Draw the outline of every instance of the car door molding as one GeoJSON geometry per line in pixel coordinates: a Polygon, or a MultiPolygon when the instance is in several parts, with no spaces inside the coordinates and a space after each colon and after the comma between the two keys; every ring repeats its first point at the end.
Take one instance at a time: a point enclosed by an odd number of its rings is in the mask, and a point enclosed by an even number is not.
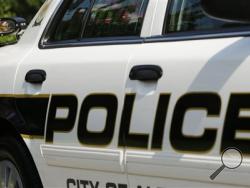
{"type": "Polygon", "coordinates": [[[47,164],[51,166],[64,167],[68,167],[76,169],[100,170],[100,165],[102,171],[121,173],[125,172],[124,152],[121,150],[117,150],[98,148],[90,148],[65,146],[61,146],[44,144],[45,145],[41,145],[41,152],[47,164]]]}

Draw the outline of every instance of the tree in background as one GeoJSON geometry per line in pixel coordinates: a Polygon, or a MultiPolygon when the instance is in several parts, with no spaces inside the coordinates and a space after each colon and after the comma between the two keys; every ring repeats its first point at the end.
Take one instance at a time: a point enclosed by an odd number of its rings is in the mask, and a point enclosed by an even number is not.
{"type": "Polygon", "coordinates": [[[28,22],[31,21],[31,20],[38,10],[45,0],[0,0],[0,17],[8,17],[17,16],[25,18],[28,22]]]}

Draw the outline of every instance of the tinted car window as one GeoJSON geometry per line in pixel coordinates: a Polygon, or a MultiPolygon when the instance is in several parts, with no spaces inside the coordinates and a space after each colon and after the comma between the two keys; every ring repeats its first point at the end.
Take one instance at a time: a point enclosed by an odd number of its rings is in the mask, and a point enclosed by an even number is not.
{"type": "Polygon", "coordinates": [[[69,2],[72,2],[68,4],[68,7],[64,12],[53,34],[50,39],[52,41],[69,40],[82,38],[81,37],[82,29],[84,22],[84,20],[87,20],[87,13],[89,9],[91,6],[91,0],[74,0],[69,2]]]}
{"type": "Polygon", "coordinates": [[[141,31],[144,16],[148,0],[95,0],[94,5],[90,13],[88,21],[86,25],[84,34],[83,38],[104,37],[108,37],[131,36],[139,36],[141,31]]]}
{"type": "Polygon", "coordinates": [[[171,0],[169,9],[167,12],[167,21],[165,25],[165,34],[168,33],[184,32],[195,31],[207,31],[216,30],[227,29],[244,26],[249,26],[245,24],[236,24],[232,22],[219,20],[214,18],[210,17],[204,13],[201,7],[201,0],[171,0]]]}

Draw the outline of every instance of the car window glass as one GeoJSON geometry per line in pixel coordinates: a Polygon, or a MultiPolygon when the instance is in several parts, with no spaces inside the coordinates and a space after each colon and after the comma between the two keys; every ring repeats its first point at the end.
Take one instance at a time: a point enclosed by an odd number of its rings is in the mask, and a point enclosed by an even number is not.
{"type": "Polygon", "coordinates": [[[91,10],[89,18],[85,28],[85,30],[83,38],[104,37],[108,37],[131,36],[139,36],[141,31],[144,16],[148,0],[96,0],[92,9],[91,10]]]}
{"type": "Polygon", "coordinates": [[[91,0],[72,0],[67,9],[64,13],[54,32],[54,33],[50,39],[51,41],[70,40],[75,39],[79,39],[81,36],[82,27],[84,22],[87,18],[87,14],[88,10],[91,6],[91,0]]]}
{"type": "Polygon", "coordinates": [[[237,24],[232,22],[219,20],[214,18],[210,17],[204,13],[201,7],[201,0],[171,0],[169,10],[168,8],[167,15],[167,21],[165,25],[164,31],[165,33],[163,34],[170,33],[184,32],[197,31],[207,31],[216,30],[227,29],[244,26],[248,26],[250,25],[242,24],[237,24]]]}

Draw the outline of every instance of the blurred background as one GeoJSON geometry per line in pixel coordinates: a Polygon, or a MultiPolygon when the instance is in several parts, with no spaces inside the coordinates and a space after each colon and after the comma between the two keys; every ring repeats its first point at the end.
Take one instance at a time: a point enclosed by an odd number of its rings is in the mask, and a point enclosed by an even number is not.
{"type": "MultiPolygon", "coordinates": [[[[0,0],[0,18],[16,17],[14,16],[16,16],[25,18],[28,23],[30,22],[35,15],[36,13],[44,2],[46,0],[0,0]]],[[[0,36],[0,47],[1,47],[7,44],[15,44],[17,41],[17,36],[15,35],[8,35],[6,36],[0,36]]]]}
{"type": "Polygon", "coordinates": [[[0,0],[0,18],[17,16],[25,18],[29,23],[31,20],[45,0],[0,0]]]}

